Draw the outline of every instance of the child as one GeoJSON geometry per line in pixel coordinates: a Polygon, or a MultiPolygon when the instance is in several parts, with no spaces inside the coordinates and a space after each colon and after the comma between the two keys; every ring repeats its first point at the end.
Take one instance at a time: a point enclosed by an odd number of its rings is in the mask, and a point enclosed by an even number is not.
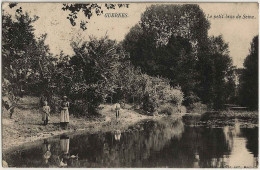
{"type": "Polygon", "coordinates": [[[120,104],[118,103],[115,104],[116,118],[119,118],[119,116],[120,104]]]}
{"type": "Polygon", "coordinates": [[[47,125],[48,124],[48,120],[50,115],[50,107],[48,105],[47,101],[44,101],[44,103],[42,115],[42,120],[44,121],[44,125],[47,125]]]}

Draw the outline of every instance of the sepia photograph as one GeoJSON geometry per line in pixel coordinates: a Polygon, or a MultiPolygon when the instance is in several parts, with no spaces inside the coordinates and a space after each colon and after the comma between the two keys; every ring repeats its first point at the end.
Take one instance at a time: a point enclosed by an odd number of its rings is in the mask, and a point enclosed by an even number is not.
{"type": "Polygon", "coordinates": [[[259,153],[258,82],[258,62],[259,4],[255,2],[231,2],[227,3],[201,2],[71,2],[6,2],[1,3],[1,120],[1,134],[2,168],[9,168],[258,168],[259,153]]]}

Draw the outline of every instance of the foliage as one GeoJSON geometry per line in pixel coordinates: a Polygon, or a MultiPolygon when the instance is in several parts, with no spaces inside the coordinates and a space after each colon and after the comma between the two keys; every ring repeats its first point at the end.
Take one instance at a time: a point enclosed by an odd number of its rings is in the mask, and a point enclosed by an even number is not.
{"type": "Polygon", "coordinates": [[[194,93],[196,85],[198,84],[197,79],[197,73],[196,69],[197,59],[196,55],[198,50],[197,44],[201,41],[207,37],[207,31],[209,24],[205,18],[203,13],[197,5],[151,5],[142,15],[140,25],[134,26],[126,36],[123,45],[130,54],[132,63],[136,66],[140,66],[144,72],[152,76],[161,76],[169,79],[172,86],[181,86],[185,96],[184,104],[187,105],[191,104],[193,100],[198,101],[197,94],[194,93]]]}
{"type": "Polygon", "coordinates": [[[181,111],[180,107],[174,106],[173,104],[169,103],[161,105],[160,106],[158,110],[159,115],[160,114],[164,114],[171,115],[176,113],[180,113],[181,111]]]}
{"type": "Polygon", "coordinates": [[[170,102],[176,104],[181,104],[183,97],[181,91],[170,87],[169,82],[164,79],[153,77],[143,74],[140,69],[133,66],[129,60],[129,55],[124,50],[121,44],[111,40],[106,37],[99,39],[92,37],[88,42],[79,40],[70,43],[75,53],[73,56],[68,56],[61,52],[58,58],[53,57],[45,43],[46,35],[36,38],[34,34],[34,29],[32,23],[36,21],[38,17],[31,18],[27,13],[24,15],[22,11],[16,12],[15,19],[8,15],[3,15],[3,34],[4,38],[3,45],[3,94],[11,92],[16,95],[20,94],[21,89],[26,93],[31,92],[40,96],[42,101],[47,100],[51,108],[52,112],[56,113],[59,109],[61,95],[68,95],[71,102],[70,111],[75,114],[82,115],[92,114],[96,113],[99,104],[105,101],[110,97],[116,102],[122,101],[127,102],[132,98],[133,102],[143,106],[144,110],[153,112],[157,109],[159,104],[165,102],[170,102]],[[18,34],[20,29],[24,30],[26,36],[18,34]]]}
{"type": "Polygon", "coordinates": [[[88,113],[95,113],[97,108],[99,104],[105,101],[109,95],[113,94],[118,87],[117,80],[118,73],[120,68],[120,61],[123,60],[127,56],[121,48],[121,47],[117,45],[115,41],[110,40],[106,37],[98,39],[92,37],[89,42],[72,42],[72,46],[75,53],[68,61],[68,65],[64,70],[69,70],[67,76],[67,82],[64,78],[61,83],[66,85],[62,91],[68,92],[69,97],[74,101],[77,100],[83,100],[87,106],[88,113]]]}
{"type": "Polygon", "coordinates": [[[242,73],[241,80],[241,87],[240,92],[241,104],[244,106],[250,107],[252,109],[258,109],[258,36],[255,36],[252,41],[251,46],[250,52],[249,54],[246,58],[244,62],[244,67],[245,67],[242,73]]]}
{"type": "MultiPolygon", "coordinates": [[[[3,44],[2,48],[3,64],[3,94],[12,93],[16,96],[30,92],[40,96],[49,102],[54,112],[58,111],[60,96],[67,95],[71,101],[71,111],[83,115],[96,113],[99,104],[108,100],[112,102],[131,102],[142,107],[147,112],[153,113],[158,111],[160,105],[170,104],[179,109],[182,103],[190,108],[195,107],[197,102],[205,103],[213,109],[220,109],[226,101],[231,101],[234,94],[234,75],[231,58],[229,56],[228,45],[221,36],[215,37],[208,37],[209,24],[203,12],[198,5],[152,5],[142,14],[140,23],[132,28],[121,44],[106,37],[99,39],[91,36],[89,41],[79,40],[70,43],[75,54],[71,56],[66,55],[62,52],[57,56],[53,56],[45,44],[46,34],[37,38],[34,34],[33,24],[38,18],[37,16],[31,17],[21,9],[17,7],[15,16],[3,14],[3,44]]],[[[71,12],[68,18],[72,25],[76,25],[77,16],[81,11],[90,20],[94,11],[98,15],[102,15],[102,10],[99,5],[91,3],[89,4],[63,4],[63,10],[71,12]]],[[[106,9],[116,9],[114,4],[105,4],[106,9]]],[[[10,4],[10,8],[15,8],[17,4],[10,4]]],[[[81,29],[87,29],[83,24],[81,29]]],[[[123,7],[118,4],[118,8],[123,7]]]]}
{"type": "Polygon", "coordinates": [[[143,86],[141,86],[143,90],[141,94],[141,100],[143,103],[143,109],[148,112],[153,112],[157,111],[159,106],[163,104],[169,103],[174,105],[175,106],[179,106],[182,104],[183,98],[183,94],[180,89],[179,87],[173,88],[171,87],[168,80],[157,77],[152,77],[145,74],[143,74],[142,77],[143,86]]]}
{"type": "Polygon", "coordinates": [[[10,14],[3,13],[2,17],[3,25],[2,24],[3,32],[2,31],[3,38],[2,45],[3,77],[2,77],[5,82],[9,82],[3,84],[3,95],[11,96],[13,95],[22,97],[23,93],[27,91],[32,91],[40,93],[49,92],[48,83],[51,78],[52,72],[54,68],[55,58],[53,58],[49,51],[49,48],[44,43],[47,35],[45,34],[37,38],[35,37],[34,32],[33,24],[38,18],[37,16],[31,17],[27,13],[23,13],[22,10],[17,10],[14,16],[8,15],[10,14]]]}
{"type": "Polygon", "coordinates": [[[228,98],[226,95],[228,90],[227,85],[228,81],[233,81],[233,79],[229,77],[233,69],[232,64],[232,60],[229,55],[228,44],[223,41],[222,35],[217,37],[209,37],[208,42],[206,47],[207,51],[204,56],[199,57],[199,61],[198,70],[200,82],[198,88],[197,93],[203,103],[207,103],[210,108],[216,109],[222,109],[224,105],[228,98]]]}
{"type": "Polygon", "coordinates": [[[190,113],[203,113],[207,111],[207,105],[203,104],[199,102],[195,102],[197,103],[194,103],[187,108],[190,113]]]}
{"type": "MultiPolygon", "coordinates": [[[[87,20],[84,21],[85,20],[81,20],[80,24],[80,28],[83,30],[86,30],[88,21],[93,15],[93,13],[99,16],[103,14],[103,9],[102,11],[101,5],[99,5],[96,3],[86,3],[82,4],[76,3],[64,3],[62,9],[64,11],[69,11],[70,13],[67,18],[70,22],[72,26],[76,26],[76,21],[80,12],[82,12],[86,18],[87,20]]],[[[116,7],[120,8],[124,7],[128,8],[129,4],[116,4],[106,3],[105,6],[108,9],[115,9],[116,7]]]]}
{"type": "MultiPolygon", "coordinates": [[[[74,26],[76,25],[76,21],[78,17],[77,18],[78,13],[82,10],[82,11],[86,18],[90,19],[92,17],[93,13],[94,10],[96,12],[94,13],[98,16],[102,14],[103,12],[103,11],[99,5],[95,3],[91,3],[93,4],[63,4],[63,6],[62,10],[66,11],[67,10],[71,12],[67,18],[68,19],[69,19],[72,26],[74,26]]],[[[86,24],[89,22],[87,21],[81,21],[80,26],[81,29],[85,30],[87,29],[86,24]]]]}
{"type": "Polygon", "coordinates": [[[184,105],[190,107],[193,103],[200,102],[204,103],[215,109],[221,109],[224,103],[231,101],[232,96],[234,96],[234,77],[232,71],[232,61],[228,53],[228,44],[224,42],[222,36],[214,37],[208,37],[209,24],[202,10],[196,5],[185,4],[183,5],[153,5],[147,9],[142,15],[140,23],[134,26],[126,36],[123,42],[126,51],[130,53],[130,59],[134,66],[140,67],[142,71],[152,76],[160,76],[164,78],[169,78],[171,87],[180,86],[184,94],[184,105]]]}
{"type": "Polygon", "coordinates": [[[206,20],[205,15],[198,5],[193,4],[175,5],[166,5],[153,5],[145,10],[146,11],[142,14],[141,19],[141,25],[144,31],[148,34],[152,33],[155,37],[156,42],[155,42],[157,46],[166,45],[169,41],[170,37],[174,36],[175,37],[179,36],[186,39],[186,38],[191,40],[195,42],[201,41],[199,40],[207,37],[207,31],[209,28],[209,22],[206,20]]]}

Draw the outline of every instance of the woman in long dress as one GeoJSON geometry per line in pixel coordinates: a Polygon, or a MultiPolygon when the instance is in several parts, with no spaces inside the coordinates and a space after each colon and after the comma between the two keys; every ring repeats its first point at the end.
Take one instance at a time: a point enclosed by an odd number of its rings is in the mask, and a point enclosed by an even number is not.
{"type": "Polygon", "coordinates": [[[63,129],[67,129],[67,128],[69,121],[69,112],[68,110],[69,106],[69,102],[67,101],[67,97],[65,96],[64,95],[61,108],[60,123],[60,124],[63,129]]]}

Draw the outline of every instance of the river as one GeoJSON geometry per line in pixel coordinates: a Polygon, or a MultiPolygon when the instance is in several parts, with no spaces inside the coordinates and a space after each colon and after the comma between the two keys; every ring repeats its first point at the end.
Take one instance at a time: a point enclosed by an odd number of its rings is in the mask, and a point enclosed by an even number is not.
{"type": "Polygon", "coordinates": [[[8,163],[9,167],[170,167],[174,168],[183,167],[189,168],[230,167],[236,168],[249,167],[258,167],[258,128],[240,128],[238,121],[234,127],[227,126],[214,128],[199,126],[195,127],[187,126],[181,120],[173,121],[164,119],[160,121],[143,121],[123,132],[116,128],[114,132],[93,134],[86,133],[74,135],[63,135],[38,142],[28,146],[20,146],[2,155],[3,159],[8,163]]]}

